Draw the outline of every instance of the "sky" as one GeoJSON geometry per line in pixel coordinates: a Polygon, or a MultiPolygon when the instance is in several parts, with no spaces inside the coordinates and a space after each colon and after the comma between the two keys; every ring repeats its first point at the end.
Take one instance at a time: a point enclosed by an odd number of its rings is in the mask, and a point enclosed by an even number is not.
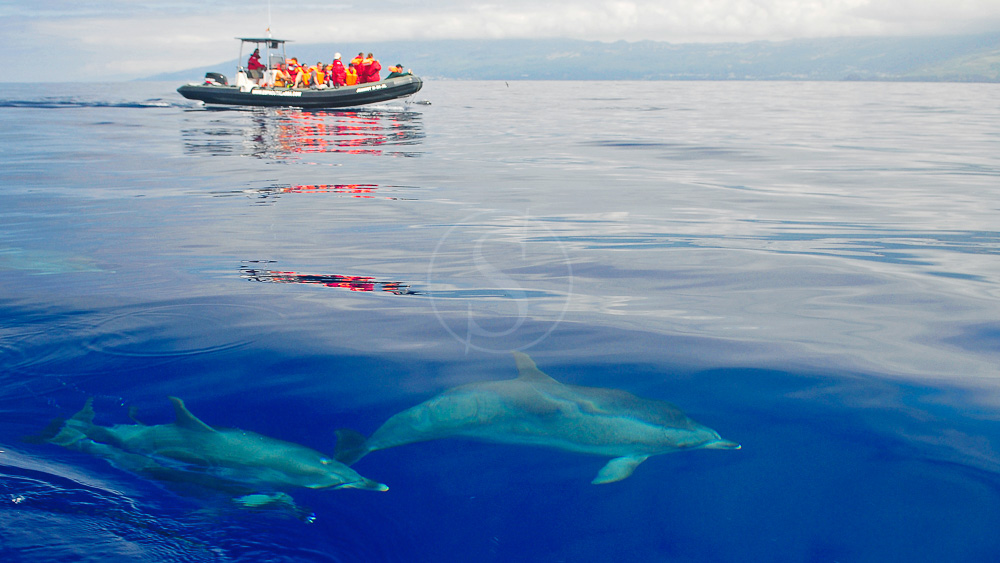
{"type": "Polygon", "coordinates": [[[240,53],[234,37],[265,35],[269,25],[274,36],[302,43],[324,43],[419,39],[519,38],[569,38],[600,41],[735,42],[821,37],[953,35],[1000,31],[1000,0],[441,0],[296,1],[238,0],[0,0],[0,37],[4,38],[7,68],[0,81],[16,82],[65,80],[70,81],[127,80],[232,60],[240,53]]]}

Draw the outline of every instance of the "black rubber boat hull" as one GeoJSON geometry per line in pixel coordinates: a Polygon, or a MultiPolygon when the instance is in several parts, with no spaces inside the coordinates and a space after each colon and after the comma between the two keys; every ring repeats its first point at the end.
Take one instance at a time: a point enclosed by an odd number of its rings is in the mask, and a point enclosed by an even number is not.
{"type": "Polygon", "coordinates": [[[236,86],[205,84],[189,84],[179,87],[177,91],[185,98],[202,101],[207,104],[274,107],[327,108],[352,107],[387,101],[410,95],[420,90],[423,82],[418,76],[409,75],[371,83],[322,89],[256,88],[246,92],[240,91],[236,86]]]}

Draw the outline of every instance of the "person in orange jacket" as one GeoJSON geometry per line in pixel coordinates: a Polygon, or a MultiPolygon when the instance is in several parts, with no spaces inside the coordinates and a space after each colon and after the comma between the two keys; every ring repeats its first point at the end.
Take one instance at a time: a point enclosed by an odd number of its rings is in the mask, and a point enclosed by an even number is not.
{"type": "Polygon", "coordinates": [[[350,86],[356,85],[358,82],[358,76],[356,68],[353,64],[350,67],[346,69],[345,76],[345,85],[350,86]]]}
{"type": "Polygon", "coordinates": [[[294,88],[308,88],[311,82],[311,73],[309,72],[309,68],[299,64],[294,81],[294,88]]]}
{"type": "Polygon", "coordinates": [[[294,87],[297,81],[298,76],[301,69],[301,65],[298,62],[297,58],[294,57],[286,59],[283,69],[287,77],[285,80],[285,87],[294,87]]]}
{"type": "Polygon", "coordinates": [[[317,61],[316,65],[309,68],[309,72],[312,84],[316,86],[326,85],[325,65],[321,61],[317,61]]]}
{"type": "Polygon", "coordinates": [[[293,80],[289,74],[287,66],[285,63],[280,63],[277,69],[274,70],[273,81],[273,87],[286,87],[292,84],[293,80]]]}
{"type": "Polygon", "coordinates": [[[411,71],[407,71],[401,63],[397,64],[397,65],[389,67],[390,74],[386,76],[386,79],[394,78],[402,76],[411,75],[412,73],[411,71]]]}

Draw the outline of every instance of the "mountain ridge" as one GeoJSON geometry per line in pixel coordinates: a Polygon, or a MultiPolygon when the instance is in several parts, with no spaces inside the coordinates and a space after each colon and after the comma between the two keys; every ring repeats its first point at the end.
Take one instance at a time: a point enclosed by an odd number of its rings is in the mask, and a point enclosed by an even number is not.
{"type": "MultiPolygon", "coordinates": [[[[569,39],[476,39],[424,40],[359,43],[288,44],[288,54],[304,62],[332,60],[334,51],[343,52],[345,61],[358,51],[374,52],[385,67],[401,62],[421,77],[443,79],[509,80],[828,80],[1000,82],[1000,32],[963,36],[909,37],[850,37],[738,43],[674,43],[647,41],[609,43],[569,39]]],[[[234,73],[235,59],[214,65],[154,75],[143,80],[196,80],[209,71],[234,73]]]]}

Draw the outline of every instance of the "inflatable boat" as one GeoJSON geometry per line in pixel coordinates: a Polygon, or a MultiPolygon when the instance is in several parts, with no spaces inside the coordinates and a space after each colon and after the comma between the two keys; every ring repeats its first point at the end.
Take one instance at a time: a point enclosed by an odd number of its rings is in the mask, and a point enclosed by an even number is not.
{"type": "Polygon", "coordinates": [[[250,106],[288,106],[304,108],[343,108],[383,102],[411,95],[422,89],[422,81],[419,77],[409,74],[367,83],[335,87],[322,86],[307,88],[273,87],[275,70],[286,60],[284,46],[287,40],[267,38],[236,38],[242,42],[238,62],[243,61],[243,46],[254,43],[258,50],[262,44],[266,51],[266,68],[262,70],[247,70],[238,65],[234,84],[229,83],[227,77],[219,73],[208,72],[203,83],[189,83],[178,88],[177,92],[187,99],[199,100],[207,104],[216,104],[250,106]]]}

